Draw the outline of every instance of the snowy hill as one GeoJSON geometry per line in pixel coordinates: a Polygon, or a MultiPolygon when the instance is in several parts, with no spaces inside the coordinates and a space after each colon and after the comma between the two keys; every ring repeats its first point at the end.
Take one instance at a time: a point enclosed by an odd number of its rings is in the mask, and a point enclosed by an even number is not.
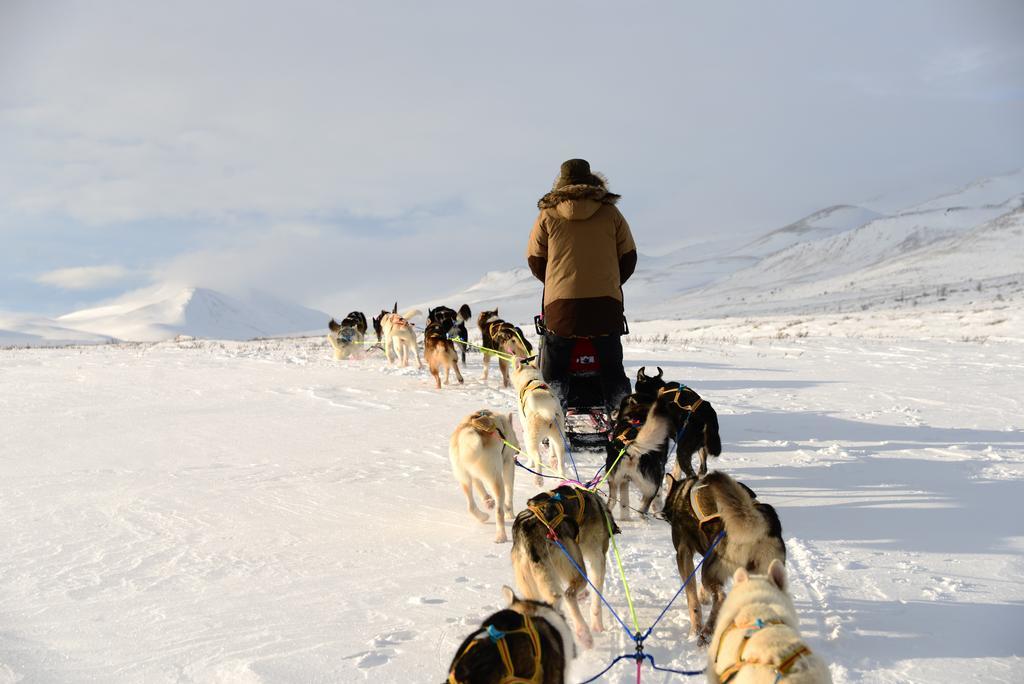
{"type": "Polygon", "coordinates": [[[816,212],[794,223],[772,232],[740,248],[738,252],[746,256],[764,257],[799,243],[805,243],[837,235],[864,225],[871,221],[882,217],[882,215],[865,208],[847,205],[837,205],[816,212]]]}
{"type": "MultiPolygon", "coordinates": [[[[1024,289],[1024,242],[1021,238],[1019,212],[1024,203],[1024,171],[976,181],[960,189],[887,216],[854,205],[831,206],[747,243],[732,246],[727,242],[697,242],[657,257],[641,256],[637,271],[624,289],[630,320],[672,319],[810,312],[831,312],[883,305],[894,308],[913,305],[928,293],[971,290],[970,304],[998,301],[999,297],[1015,296],[1024,289]]],[[[525,268],[491,273],[471,288],[443,299],[445,303],[479,302],[499,304],[503,315],[525,323],[539,310],[542,287],[525,268]]]]}
{"type": "Polygon", "coordinates": [[[59,346],[73,344],[102,344],[115,341],[111,336],[76,330],[63,326],[51,319],[39,316],[10,313],[0,313],[0,347],[22,347],[59,346]]]}
{"type": "Polygon", "coordinates": [[[209,338],[238,340],[300,332],[324,327],[329,316],[323,312],[284,302],[262,293],[254,293],[243,300],[206,288],[173,288],[164,286],[132,292],[107,305],[75,312],[58,317],[57,322],[69,328],[135,341],[159,341],[181,335],[209,338]]]}

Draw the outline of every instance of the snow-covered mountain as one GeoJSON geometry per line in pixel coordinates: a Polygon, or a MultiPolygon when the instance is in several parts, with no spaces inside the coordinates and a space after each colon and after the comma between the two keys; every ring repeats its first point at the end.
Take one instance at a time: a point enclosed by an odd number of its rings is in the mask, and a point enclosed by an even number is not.
{"type": "MultiPolygon", "coordinates": [[[[636,273],[625,287],[627,313],[632,320],[671,319],[778,313],[820,312],[881,305],[899,307],[931,292],[934,301],[950,291],[971,292],[971,303],[1024,291],[1024,242],[1021,235],[1021,208],[1024,204],[1024,171],[983,179],[888,216],[859,206],[841,205],[829,207],[739,246],[721,242],[696,242],[655,258],[641,255],[636,273]]],[[[542,287],[526,269],[490,273],[470,288],[445,298],[444,303],[498,304],[503,315],[518,321],[527,321],[539,310],[542,287]]]]}
{"type": "Polygon", "coordinates": [[[264,293],[254,293],[242,300],[206,288],[177,288],[162,286],[129,293],[107,305],[66,314],[56,319],[57,323],[68,328],[135,341],[158,341],[181,335],[220,339],[246,339],[300,332],[324,327],[329,316],[320,311],[284,302],[264,293]]]}

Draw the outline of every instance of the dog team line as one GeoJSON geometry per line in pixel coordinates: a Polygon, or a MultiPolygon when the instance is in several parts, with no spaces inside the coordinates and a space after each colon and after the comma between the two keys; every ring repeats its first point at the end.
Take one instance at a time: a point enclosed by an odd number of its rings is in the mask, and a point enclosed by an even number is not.
{"type": "MultiPolygon", "coordinates": [[[[588,482],[580,479],[566,432],[566,417],[560,401],[531,362],[533,347],[520,328],[498,317],[498,310],[482,311],[477,320],[482,344],[469,343],[466,324],[473,314],[467,304],[456,310],[444,306],[429,309],[423,335],[423,358],[439,390],[453,375],[462,384],[467,346],[483,353],[483,380],[486,384],[492,357],[497,360],[503,387],[515,389],[516,411],[507,413],[484,408],[464,417],[449,437],[451,471],[466,499],[468,512],[481,523],[489,521],[485,509],[494,511],[495,543],[507,543],[506,518],[513,518],[511,558],[516,592],[506,585],[502,590],[507,608],[488,617],[458,648],[448,669],[448,684],[561,683],[578,650],[593,647],[593,632],[604,632],[603,607],[607,608],[635,645],[635,652],[620,655],[585,683],[598,680],[622,660],[634,661],[639,683],[644,663],[656,671],[692,676],[704,674],[712,684],[819,684],[832,682],[828,667],[801,638],[785,568],[786,552],[780,519],[773,507],[758,500],[753,490],[720,471],[708,471],[707,461],[723,452],[717,415],[711,403],[688,386],[639,370],[633,390],[612,414],[604,464],[588,482]],[[614,536],[621,533],[612,512],[618,504],[621,519],[629,519],[631,510],[648,516],[665,489],[659,517],[669,523],[681,586],[647,630],[641,630],[614,536]],[[691,636],[707,649],[707,669],[691,672],[659,666],[644,649],[645,642],[681,594],[686,594],[691,636]],[[632,629],[603,595],[608,549],[612,547],[633,623],[632,629]],[[530,498],[521,512],[514,514],[513,493],[517,466],[533,475],[538,488],[549,478],[559,484],[530,498]],[[588,623],[581,610],[578,597],[588,586],[592,591],[588,623]],[[641,492],[640,509],[629,506],[630,484],[641,492]],[[676,444],[673,472],[667,472],[669,447],[676,444]],[[710,614],[703,620],[702,596],[711,599],[710,614]],[[571,462],[576,479],[566,478],[565,458],[571,462]],[[513,426],[516,413],[522,429],[521,443],[513,426]],[[610,489],[606,501],[599,489],[606,481],[610,489]],[[691,463],[695,453],[701,461],[696,472],[691,463]],[[733,589],[726,595],[725,586],[731,578],[733,589]],[[699,569],[701,587],[693,582],[699,569]]],[[[411,358],[422,368],[413,319],[421,313],[415,310],[399,314],[397,304],[372,319],[376,340],[390,365],[408,366],[411,358]]],[[[367,317],[357,311],[329,324],[328,338],[336,360],[359,358],[366,354],[367,317]]]]}

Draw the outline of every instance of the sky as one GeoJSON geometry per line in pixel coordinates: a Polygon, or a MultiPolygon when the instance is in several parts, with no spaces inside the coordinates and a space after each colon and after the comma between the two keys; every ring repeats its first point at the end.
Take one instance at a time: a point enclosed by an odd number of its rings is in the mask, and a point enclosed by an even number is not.
{"type": "Polygon", "coordinates": [[[609,178],[642,253],[658,253],[689,241],[764,233],[831,204],[852,203],[890,211],[983,177],[1024,167],[1024,2],[956,2],[515,2],[52,2],[0,1],[0,309],[57,315],[151,284],[209,287],[235,294],[255,289],[333,313],[426,299],[463,289],[489,271],[525,265],[525,246],[539,197],[549,189],[563,159],[584,157],[609,178]]]}

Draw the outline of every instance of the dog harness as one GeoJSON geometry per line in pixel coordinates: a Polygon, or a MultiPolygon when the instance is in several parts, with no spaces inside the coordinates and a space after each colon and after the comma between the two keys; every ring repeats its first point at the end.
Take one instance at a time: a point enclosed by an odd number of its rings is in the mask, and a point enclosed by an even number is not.
{"type": "Polygon", "coordinates": [[[698,395],[695,401],[688,405],[683,405],[681,400],[682,394],[685,390],[696,395],[689,387],[681,386],[678,388],[662,388],[658,390],[658,398],[670,393],[674,393],[674,397],[672,398],[671,402],[683,410],[691,414],[697,410],[704,401],[698,395]]]}
{"type": "MultiPolygon", "coordinates": [[[[488,638],[496,647],[506,671],[500,680],[500,684],[541,684],[543,680],[543,670],[541,662],[541,652],[539,635],[530,617],[522,615],[523,626],[515,630],[503,631],[497,629],[493,624],[486,627],[481,627],[478,633],[486,632],[488,638]],[[508,644],[508,636],[517,634],[525,634],[529,639],[533,653],[532,674],[528,677],[517,674],[515,670],[508,644]]],[[[456,658],[452,665],[448,680],[449,684],[469,684],[468,680],[464,681],[458,680],[455,675],[456,666],[473,648],[487,642],[482,636],[471,640],[465,648],[456,658]]]]}
{"type": "Polygon", "coordinates": [[[748,665],[759,665],[773,667],[776,674],[776,684],[789,674],[796,662],[801,658],[812,653],[810,649],[802,643],[795,650],[784,657],[778,664],[756,660],[745,660],[743,654],[750,638],[756,633],[762,629],[785,624],[782,620],[765,620],[759,619],[751,623],[740,625],[735,622],[724,630],[719,640],[715,656],[716,665],[719,658],[722,643],[729,632],[736,629],[746,630],[737,651],[735,661],[718,675],[721,684],[726,684],[739,673],[742,668],[748,665]]]}
{"type": "Polygon", "coordinates": [[[465,422],[476,431],[488,435],[492,435],[496,433],[503,442],[502,451],[507,447],[503,444],[507,441],[507,437],[500,428],[494,415],[490,410],[482,409],[471,415],[465,422]]]}
{"type": "MultiPolygon", "coordinates": [[[[565,512],[563,495],[556,490],[543,504],[553,504],[558,511],[550,520],[546,518],[539,503],[527,503],[527,509],[531,511],[536,518],[549,529],[549,534],[553,539],[557,539],[556,527],[569,516],[565,512]]],[[[574,539],[578,544],[585,512],[585,498],[582,489],[572,487],[571,492],[564,498],[574,498],[577,503],[577,512],[572,516],[577,526],[577,532],[574,539]]]]}
{"type": "Polygon", "coordinates": [[[697,479],[692,479],[687,493],[691,513],[698,523],[697,527],[705,547],[709,545],[710,537],[705,530],[705,526],[715,521],[721,520],[721,515],[712,497],[710,506],[707,502],[702,503],[700,493],[708,486],[697,479]]]}
{"type": "Polygon", "coordinates": [[[519,397],[520,405],[523,409],[525,414],[525,404],[526,396],[529,392],[537,390],[549,390],[549,386],[541,380],[535,380],[531,380],[521,389],[519,397]]]}

